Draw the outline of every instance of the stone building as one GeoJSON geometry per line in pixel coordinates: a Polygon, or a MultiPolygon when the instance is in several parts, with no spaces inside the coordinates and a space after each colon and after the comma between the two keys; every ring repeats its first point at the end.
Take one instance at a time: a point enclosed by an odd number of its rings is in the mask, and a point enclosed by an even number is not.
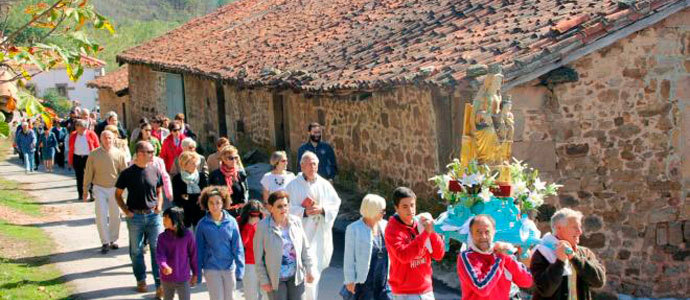
{"type": "Polygon", "coordinates": [[[131,115],[128,110],[130,96],[129,95],[128,66],[126,65],[117,70],[92,80],[87,83],[87,87],[98,89],[98,95],[97,100],[102,114],[112,111],[118,113],[119,118],[125,127],[129,125],[136,125],[136,123],[132,123],[131,115]]]}
{"type": "Polygon", "coordinates": [[[546,178],[564,184],[561,195],[549,200],[539,215],[543,221],[558,207],[573,207],[585,212],[583,244],[593,248],[607,267],[608,283],[598,296],[605,298],[627,295],[634,297],[682,297],[690,295],[690,110],[690,2],[673,0],[489,1],[407,1],[335,0],[321,1],[243,0],[224,7],[153,40],[119,54],[119,62],[129,64],[130,118],[184,112],[205,145],[219,136],[245,138],[263,147],[285,149],[293,154],[306,138],[306,125],[315,120],[325,125],[324,138],[333,144],[341,167],[354,176],[365,190],[372,185],[408,185],[425,196],[427,208],[435,202],[428,178],[442,171],[449,159],[459,153],[464,103],[470,101],[485,71],[482,65],[502,63],[505,75],[504,92],[513,96],[516,131],[514,155],[540,169],[546,178]]]}

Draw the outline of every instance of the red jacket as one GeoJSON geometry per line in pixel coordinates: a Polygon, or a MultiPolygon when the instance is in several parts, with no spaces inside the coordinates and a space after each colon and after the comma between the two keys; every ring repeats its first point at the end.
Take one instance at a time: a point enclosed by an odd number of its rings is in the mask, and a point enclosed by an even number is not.
{"type": "Polygon", "coordinates": [[[174,138],[172,134],[164,140],[161,148],[160,157],[164,160],[167,171],[169,174],[174,164],[175,159],[183,152],[182,145],[182,141],[186,137],[181,133],[179,139],[180,140],[179,144],[175,147],[174,138]]]}
{"type": "Polygon", "coordinates": [[[462,295],[462,300],[508,300],[510,297],[511,281],[522,288],[528,288],[532,286],[533,282],[532,276],[528,269],[521,263],[517,262],[513,257],[503,254],[483,254],[469,249],[460,253],[457,264],[457,270],[461,285],[462,295]]]}
{"type": "MultiPolygon", "coordinates": [[[[94,131],[86,129],[84,133],[86,137],[89,149],[89,151],[93,151],[95,149],[99,147],[99,140],[97,136],[94,131]]],[[[73,162],[74,148],[75,143],[77,134],[77,130],[70,133],[69,141],[69,145],[68,162],[70,166],[73,166],[73,162]]]]}
{"type": "Polygon", "coordinates": [[[426,230],[420,234],[416,229],[416,222],[411,226],[404,224],[396,214],[389,219],[385,232],[385,239],[390,261],[389,282],[391,289],[394,294],[422,294],[433,291],[432,280],[432,276],[431,259],[440,261],[445,254],[444,243],[440,235],[436,233],[429,234],[426,230]],[[430,253],[426,247],[427,240],[431,242],[433,253],[430,253]]]}
{"type": "MultiPolygon", "coordinates": [[[[253,240],[256,230],[257,224],[245,223],[240,229],[240,233],[244,247],[245,259],[245,265],[251,265],[255,264],[255,258],[253,250],[253,240]]],[[[238,224],[240,221],[240,217],[238,217],[237,220],[238,224]]]]}

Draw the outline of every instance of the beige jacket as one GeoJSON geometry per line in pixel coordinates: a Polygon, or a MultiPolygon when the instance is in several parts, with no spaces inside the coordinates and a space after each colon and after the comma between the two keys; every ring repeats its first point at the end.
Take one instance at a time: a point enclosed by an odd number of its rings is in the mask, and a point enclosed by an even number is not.
{"type": "MultiPolygon", "coordinates": [[[[279,229],[271,216],[269,216],[258,223],[253,243],[256,271],[260,285],[271,284],[274,291],[278,289],[281,263],[282,259],[282,245],[281,230],[279,229]]],[[[288,214],[289,230],[289,234],[294,246],[296,254],[297,265],[295,277],[295,284],[299,285],[303,283],[306,276],[307,270],[313,270],[313,259],[309,250],[309,243],[302,227],[300,218],[292,215],[288,214]]]]}

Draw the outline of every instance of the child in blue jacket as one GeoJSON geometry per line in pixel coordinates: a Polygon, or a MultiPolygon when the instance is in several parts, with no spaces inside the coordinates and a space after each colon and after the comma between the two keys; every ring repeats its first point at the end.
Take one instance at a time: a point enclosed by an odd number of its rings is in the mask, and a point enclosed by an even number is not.
{"type": "Polygon", "coordinates": [[[196,234],[199,274],[203,274],[207,284],[210,298],[216,300],[232,300],[237,279],[242,279],[244,272],[244,251],[238,224],[234,218],[223,209],[232,203],[227,188],[218,186],[204,188],[199,199],[201,206],[208,211],[206,216],[201,219],[197,225],[196,234]]]}

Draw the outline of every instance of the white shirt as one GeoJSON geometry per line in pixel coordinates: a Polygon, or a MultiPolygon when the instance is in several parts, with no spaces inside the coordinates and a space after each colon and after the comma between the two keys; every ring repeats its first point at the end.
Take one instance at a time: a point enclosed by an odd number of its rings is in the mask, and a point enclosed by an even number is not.
{"type": "Polygon", "coordinates": [[[86,136],[86,134],[81,135],[77,133],[74,145],[74,154],[76,155],[85,156],[89,155],[90,151],[88,143],[86,136]]]}
{"type": "Polygon", "coordinates": [[[265,173],[260,182],[264,189],[268,190],[269,194],[277,191],[284,190],[287,186],[296,176],[291,172],[286,171],[285,174],[275,174],[271,172],[265,173]]]}

